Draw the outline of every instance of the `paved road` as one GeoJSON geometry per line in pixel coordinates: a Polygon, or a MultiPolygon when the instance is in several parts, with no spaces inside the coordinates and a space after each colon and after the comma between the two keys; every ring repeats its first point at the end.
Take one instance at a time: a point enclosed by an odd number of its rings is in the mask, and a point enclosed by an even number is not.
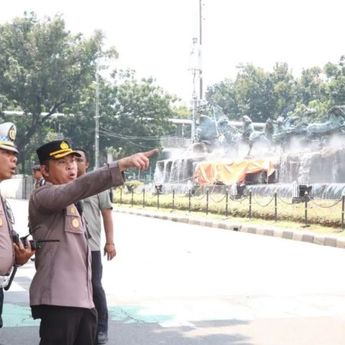
{"type": "MultiPolygon", "coordinates": [[[[113,262],[104,262],[104,281],[111,313],[110,345],[201,345],[339,345],[345,343],[345,280],[343,272],[345,253],[343,249],[320,246],[276,238],[182,224],[154,219],[115,213],[116,237],[118,256],[113,262]]],[[[6,294],[5,315],[6,328],[0,331],[0,345],[38,344],[38,324],[32,321],[27,306],[27,291],[33,272],[33,265],[29,264],[21,269],[10,292],[6,294]]],[[[26,202],[12,202],[21,228],[26,226],[25,212],[26,202]]]]}

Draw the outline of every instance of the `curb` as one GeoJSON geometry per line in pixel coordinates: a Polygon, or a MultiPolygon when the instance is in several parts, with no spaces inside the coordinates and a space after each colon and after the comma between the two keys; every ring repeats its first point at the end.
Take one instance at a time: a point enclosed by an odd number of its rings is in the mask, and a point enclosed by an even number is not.
{"type": "Polygon", "coordinates": [[[244,224],[230,222],[226,220],[204,220],[193,216],[173,215],[169,215],[156,212],[139,210],[123,209],[114,208],[113,211],[120,213],[130,214],[170,221],[213,228],[242,232],[252,234],[276,237],[286,239],[305,242],[320,245],[338,248],[345,248],[345,238],[341,238],[329,235],[325,236],[302,231],[300,230],[288,230],[281,228],[266,226],[262,226],[242,225],[244,224]]]}

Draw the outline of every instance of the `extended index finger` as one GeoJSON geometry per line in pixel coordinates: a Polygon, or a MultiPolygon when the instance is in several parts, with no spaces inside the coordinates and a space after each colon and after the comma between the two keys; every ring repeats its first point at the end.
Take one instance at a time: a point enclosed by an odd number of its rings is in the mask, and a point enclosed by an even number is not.
{"type": "Polygon", "coordinates": [[[159,150],[156,148],[157,149],[153,149],[149,151],[143,152],[144,155],[148,158],[149,158],[157,154],[158,154],[159,150]]]}

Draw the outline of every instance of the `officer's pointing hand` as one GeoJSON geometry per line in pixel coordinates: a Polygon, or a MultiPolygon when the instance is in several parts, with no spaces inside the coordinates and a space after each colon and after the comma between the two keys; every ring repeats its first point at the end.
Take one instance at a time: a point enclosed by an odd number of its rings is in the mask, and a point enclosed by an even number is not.
{"type": "Polygon", "coordinates": [[[129,168],[136,168],[142,170],[146,170],[149,166],[149,158],[158,153],[158,149],[154,149],[149,151],[138,153],[132,155],[118,160],[118,164],[120,171],[123,171],[129,168]]]}

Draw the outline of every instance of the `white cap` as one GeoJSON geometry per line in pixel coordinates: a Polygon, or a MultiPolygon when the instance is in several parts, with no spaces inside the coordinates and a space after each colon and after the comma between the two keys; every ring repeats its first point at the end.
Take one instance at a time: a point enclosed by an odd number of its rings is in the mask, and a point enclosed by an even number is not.
{"type": "Polygon", "coordinates": [[[0,149],[11,151],[18,153],[18,150],[14,143],[16,136],[16,127],[13,123],[9,122],[5,122],[7,123],[0,124],[0,149]]]}

